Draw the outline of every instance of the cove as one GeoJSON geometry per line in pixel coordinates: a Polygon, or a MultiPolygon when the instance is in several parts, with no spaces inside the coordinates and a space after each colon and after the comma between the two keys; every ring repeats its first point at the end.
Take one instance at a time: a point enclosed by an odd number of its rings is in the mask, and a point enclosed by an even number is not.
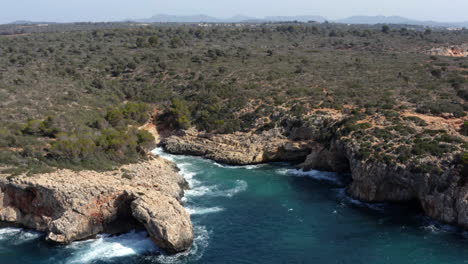
{"type": "Polygon", "coordinates": [[[158,250],[144,232],[137,231],[117,236],[102,235],[95,239],[77,242],[64,246],[55,246],[43,241],[43,234],[16,228],[0,228],[0,264],[35,263],[41,264],[96,263],[102,264],[197,263],[468,263],[468,235],[453,227],[443,225],[424,217],[407,206],[387,204],[366,204],[349,198],[345,193],[344,188],[349,176],[317,171],[305,172],[296,170],[287,164],[270,164],[237,167],[221,165],[201,158],[166,154],[157,149],[157,153],[176,162],[192,188],[186,192],[185,205],[191,214],[197,238],[191,251],[173,256],[157,255],[158,250]]]}

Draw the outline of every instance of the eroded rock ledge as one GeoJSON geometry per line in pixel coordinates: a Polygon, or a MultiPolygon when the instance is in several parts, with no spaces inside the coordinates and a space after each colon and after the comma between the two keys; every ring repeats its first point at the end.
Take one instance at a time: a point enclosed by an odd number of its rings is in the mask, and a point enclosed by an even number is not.
{"type": "Polygon", "coordinates": [[[352,176],[352,183],[347,187],[348,193],[353,197],[368,202],[387,202],[418,201],[426,214],[435,219],[446,223],[455,224],[468,229],[468,184],[467,175],[463,175],[459,168],[454,165],[447,165],[444,170],[439,173],[420,173],[413,172],[407,167],[401,164],[393,166],[376,161],[363,161],[359,156],[359,145],[349,141],[334,140],[330,142],[322,143],[316,140],[312,136],[308,138],[301,135],[317,135],[313,128],[305,128],[301,130],[289,131],[289,138],[276,131],[264,132],[260,134],[244,133],[238,133],[225,135],[200,133],[193,130],[178,133],[163,139],[160,143],[167,151],[178,154],[187,154],[203,156],[220,162],[237,165],[241,165],[275,161],[302,161],[299,166],[305,170],[316,169],[341,172],[350,172],[352,176]]]}
{"type": "Polygon", "coordinates": [[[161,143],[168,152],[175,154],[193,155],[202,156],[222,163],[236,165],[243,165],[279,161],[295,161],[302,160],[309,154],[310,142],[303,140],[293,141],[284,136],[278,131],[275,130],[267,131],[261,134],[248,133],[222,134],[224,135],[216,134],[200,133],[193,129],[189,130],[181,131],[172,136],[163,139],[161,143]]]}
{"type": "Polygon", "coordinates": [[[32,177],[22,176],[12,178],[0,177],[0,221],[19,225],[47,233],[47,239],[59,243],[69,243],[73,241],[89,238],[101,232],[119,233],[128,231],[137,226],[146,228],[151,237],[159,247],[170,253],[174,253],[186,250],[191,246],[193,239],[193,229],[189,215],[180,202],[187,184],[183,177],[177,173],[177,169],[174,164],[161,158],[152,158],[146,162],[123,166],[118,170],[106,172],[85,171],[75,172],[68,170],[62,170],[52,173],[36,175],[32,177]]]}

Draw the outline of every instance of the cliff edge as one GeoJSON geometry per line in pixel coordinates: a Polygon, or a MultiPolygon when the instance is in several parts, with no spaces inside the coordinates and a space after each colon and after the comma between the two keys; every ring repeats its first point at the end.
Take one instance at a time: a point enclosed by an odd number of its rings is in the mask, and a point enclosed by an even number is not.
{"type": "Polygon", "coordinates": [[[0,221],[23,226],[47,233],[48,240],[60,243],[67,243],[92,237],[101,232],[116,233],[125,232],[137,227],[144,227],[158,246],[169,253],[174,253],[186,250],[191,246],[193,239],[193,229],[189,215],[180,202],[187,184],[174,164],[159,157],[155,157],[140,163],[123,166],[117,170],[105,172],[60,170],[52,173],[35,175],[31,177],[24,176],[0,178],[0,221]]]}

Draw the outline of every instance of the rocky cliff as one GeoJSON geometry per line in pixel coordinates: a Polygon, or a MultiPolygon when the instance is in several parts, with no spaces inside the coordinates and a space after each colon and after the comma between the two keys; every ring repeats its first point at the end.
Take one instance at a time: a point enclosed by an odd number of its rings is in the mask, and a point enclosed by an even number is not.
{"type": "Polygon", "coordinates": [[[227,164],[240,165],[253,164],[277,161],[296,161],[304,159],[309,153],[308,146],[310,142],[304,141],[292,141],[277,131],[273,130],[261,134],[247,133],[223,134],[225,135],[205,133],[200,133],[192,129],[185,131],[180,131],[174,135],[163,139],[161,143],[167,151],[176,154],[184,154],[201,156],[227,164]]]}
{"type": "Polygon", "coordinates": [[[352,181],[347,190],[352,197],[369,202],[418,201],[427,215],[446,223],[455,224],[468,228],[468,187],[466,171],[455,155],[463,149],[464,136],[458,134],[458,126],[446,130],[448,134],[441,133],[440,127],[451,120],[427,119],[427,123],[422,122],[420,118],[410,117],[405,112],[397,120],[381,115],[372,117],[350,118],[325,113],[320,115],[314,115],[306,122],[283,122],[285,126],[268,131],[240,132],[232,134],[214,134],[199,132],[194,130],[178,132],[162,139],[161,144],[167,151],[178,154],[198,155],[224,163],[240,165],[274,161],[292,161],[301,162],[298,166],[304,169],[316,169],[351,173],[352,181]],[[420,126],[414,123],[425,123],[420,126]],[[398,126],[393,125],[398,122],[398,126]]]}
{"type": "Polygon", "coordinates": [[[117,170],[106,172],[60,170],[56,172],[31,176],[5,177],[0,177],[0,221],[15,224],[47,233],[48,240],[60,243],[66,243],[91,237],[102,232],[116,233],[128,231],[133,228],[144,227],[158,246],[170,253],[180,252],[189,249],[193,240],[193,230],[189,215],[180,202],[187,184],[176,168],[174,164],[161,158],[152,158],[145,162],[124,166],[117,170]]]}

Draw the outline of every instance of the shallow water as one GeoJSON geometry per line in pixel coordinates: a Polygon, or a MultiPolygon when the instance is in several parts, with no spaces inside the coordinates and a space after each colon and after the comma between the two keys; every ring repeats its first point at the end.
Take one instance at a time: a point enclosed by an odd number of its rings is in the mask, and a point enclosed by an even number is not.
{"type": "Polygon", "coordinates": [[[144,232],[133,232],[117,236],[101,236],[96,239],[78,242],[65,246],[54,246],[43,241],[43,234],[15,228],[0,229],[0,264],[56,264],[89,263],[102,264],[195,263],[384,263],[468,263],[468,236],[453,227],[442,225],[414,213],[414,209],[396,205],[382,204],[365,204],[347,197],[343,188],[348,176],[316,171],[304,172],[288,168],[288,164],[275,164],[237,167],[221,165],[201,158],[161,154],[177,163],[192,187],[184,199],[195,226],[196,239],[191,251],[174,256],[158,255],[158,250],[144,232]]]}

